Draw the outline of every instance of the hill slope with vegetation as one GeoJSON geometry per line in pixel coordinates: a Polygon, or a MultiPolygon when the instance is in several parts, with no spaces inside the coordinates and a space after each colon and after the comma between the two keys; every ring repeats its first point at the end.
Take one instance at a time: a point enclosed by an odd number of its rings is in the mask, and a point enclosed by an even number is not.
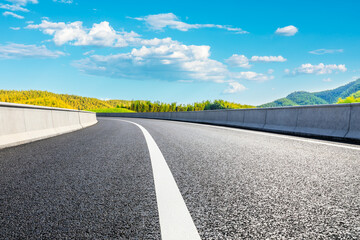
{"type": "MultiPolygon", "coordinates": [[[[288,96],[260,106],[258,107],[274,107],[289,106],[308,105],[329,104],[333,104],[338,103],[340,99],[343,101],[354,94],[360,91],[360,79],[349,83],[345,85],[332,90],[328,90],[319,92],[314,92],[314,93],[302,91],[294,92],[288,95],[288,96]]],[[[355,99],[349,99],[346,101],[355,101],[355,99]]]]}
{"type": "Polygon", "coordinates": [[[341,104],[342,103],[360,103],[360,91],[355,92],[357,93],[352,94],[348,97],[344,99],[340,98],[339,99],[337,103],[341,104]]]}
{"type": "Polygon", "coordinates": [[[4,90],[0,90],[0,102],[5,102],[14,103],[35,105],[64,108],[81,110],[85,110],[97,112],[164,112],[187,111],[195,111],[219,109],[231,109],[250,108],[254,108],[254,106],[235,103],[222,100],[196,102],[192,104],[186,104],[169,103],[155,102],[140,100],[103,100],[95,98],[84,97],[73,95],[61,94],[57,94],[45,91],[30,90],[26,91],[4,90]]]}

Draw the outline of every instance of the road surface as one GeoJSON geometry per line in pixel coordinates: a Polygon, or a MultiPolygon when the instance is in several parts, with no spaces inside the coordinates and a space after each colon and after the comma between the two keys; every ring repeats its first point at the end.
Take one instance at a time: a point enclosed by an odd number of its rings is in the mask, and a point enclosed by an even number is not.
{"type": "Polygon", "coordinates": [[[98,124],[83,130],[11,148],[0,150],[0,239],[152,239],[169,238],[164,232],[177,228],[187,221],[191,233],[198,234],[203,239],[360,239],[360,146],[356,145],[223,127],[161,120],[139,119],[100,118],[98,124]],[[169,209],[175,204],[181,204],[173,210],[182,216],[176,219],[180,224],[165,220],[170,213],[160,209],[169,209]],[[153,139],[155,145],[148,143],[153,139]]]}

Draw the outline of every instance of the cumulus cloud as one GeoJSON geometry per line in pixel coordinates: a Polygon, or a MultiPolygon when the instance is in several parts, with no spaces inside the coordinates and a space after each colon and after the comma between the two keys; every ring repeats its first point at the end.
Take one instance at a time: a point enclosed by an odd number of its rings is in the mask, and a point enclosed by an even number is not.
{"type": "Polygon", "coordinates": [[[278,28],[275,32],[275,34],[283,36],[293,36],[298,32],[298,28],[292,25],[290,25],[282,28],[278,28]]]}
{"type": "Polygon", "coordinates": [[[241,84],[237,82],[229,82],[229,87],[223,91],[225,92],[223,93],[227,93],[231,94],[241,92],[247,89],[246,88],[246,87],[241,84]]]}
{"type": "Polygon", "coordinates": [[[10,29],[18,31],[16,30],[20,30],[20,27],[9,27],[10,29]]]}
{"type": "Polygon", "coordinates": [[[239,79],[243,79],[253,81],[262,82],[270,80],[274,78],[273,76],[265,75],[267,74],[258,73],[250,71],[246,71],[248,72],[235,72],[231,73],[232,78],[239,79]]]}
{"type": "Polygon", "coordinates": [[[11,43],[7,45],[0,45],[0,58],[6,59],[23,58],[57,58],[65,55],[65,53],[58,51],[52,51],[46,48],[46,46],[27,45],[11,43]]]}
{"type": "Polygon", "coordinates": [[[69,23],[59,22],[51,22],[45,19],[39,24],[33,24],[31,23],[25,28],[30,29],[37,29],[41,31],[45,34],[53,36],[53,42],[57,45],[71,44],[77,46],[91,46],[114,47],[141,46],[158,46],[163,45],[178,44],[178,42],[173,40],[170,37],[161,39],[157,38],[151,39],[143,39],[136,33],[132,31],[131,32],[119,31],[114,30],[107,21],[101,22],[98,24],[95,23],[90,29],[83,26],[83,22],[79,21],[69,23]]]}
{"type": "Polygon", "coordinates": [[[53,36],[53,40],[56,45],[63,45],[68,43],[79,46],[87,46],[91,45],[96,46],[119,47],[126,47],[132,42],[141,41],[138,39],[139,35],[134,32],[123,32],[115,31],[109,24],[106,20],[98,24],[93,24],[92,28],[88,29],[84,27],[82,22],[78,21],[70,23],[58,22],[51,22],[47,20],[42,20],[41,24],[30,24],[25,28],[32,29],[38,29],[42,31],[46,34],[53,36]]]}
{"type": "Polygon", "coordinates": [[[252,66],[249,63],[249,59],[244,55],[233,54],[230,58],[226,59],[226,62],[230,65],[234,67],[238,67],[249,68],[252,66]]]}
{"type": "Polygon", "coordinates": [[[330,74],[334,72],[346,72],[347,70],[345,64],[338,64],[340,65],[332,64],[326,65],[322,63],[321,63],[317,65],[313,65],[309,63],[305,64],[303,64],[299,67],[294,69],[295,70],[291,71],[287,69],[286,68],[285,73],[294,75],[305,74],[315,74],[317,75],[330,74]]]}
{"type": "Polygon", "coordinates": [[[331,78],[324,78],[323,81],[326,82],[331,82],[332,81],[331,78]]]}
{"type": "MultiPolygon", "coordinates": [[[[266,74],[251,72],[232,72],[228,70],[227,65],[210,58],[210,46],[185,45],[170,38],[158,39],[144,39],[134,32],[120,32],[113,29],[107,21],[97,24],[93,24],[92,28],[86,28],[81,21],[67,23],[61,22],[51,22],[47,20],[42,20],[41,24],[30,24],[25,28],[32,29],[37,29],[48,35],[52,36],[52,40],[55,44],[60,45],[69,44],[77,46],[96,46],[119,47],[133,46],[134,47],[130,52],[107,55],[94,55],[93,51],[84,52],[85,58],[74,62],[73,65],[86,74],[111,77],[111,78],[144,80],[153,79],[171,81],[209,81],[223,83],[236,82],[236,80],[264,81],[274,78],[266,74]]],[[[276,61],[271,57],[266,58],[255,56],[256,58],[250,60],[245,57],[248,61],[276,61]]],[[[240,85],[236,84],[232,87],[238,91],[241,89],[240,85]]]]}
{"type": "Polygon", "coordinates": [[[173,40],[169,37],[161,39],[156,38],[152,39],[142,39],[134,42],[137,44],[149,46],[155,46],[166,45],[175,44],[179,44],[179,42],[173,40]]]}
{"type": "Polygon", "coordinates": [[[132,18],[141,21],[143,21],[147,23],[151,29],[158,30],[162,30],[167,27],[171,28],[172,29],[176,29],[182,31],[188,31],[189,29],[210,28],[215,28],[222,29],[233,32],[239,34],[244,34],[249,32],[243,30],[240,28],[235,28],[230,26],[214,24],[190,24],[180,21],[180,20],[175,14],[171,13],[164,13],[162,14],[148,15],[144,17],[140,17],[132,18]]]}
{"type": "Polygon", "coordinates": [[[343,49],[319,49],[311,51],[309,53],[317,55],[331,54],[336,53],[343,53],[343,49]]]}
{"type": "Polygon", "coordinates": [[[285,62],[287,59],[281,56],[253,56],[249,59],[244,55],[233,54],[230,58],[226,59],[226,62],[232,66],[235,67],[251,68],[249,67],[253,66],[248,63],[250,62],[285,62]]]}
{"type": "Polygon", "coordinates": [[[18,19],[24,19],[24,17],[20,15],[16,14],[12,12],[7,11],[3,13],[3,16],[11,16],[18,19]]]}
{"type": "Polygon", "coordinates": [[[200,46],[177,44],[170,45],[154,46],[148,47],[144,46],[138,49],[134,48],[131,52],[105,56],[95,55],[85,59],[75,62],[74,65],[83,71],[95,75],[103,75],[116,78],[139,79],[155,79],[172,81],[197,79],[198,80],[221,82],[226,78],[227,70],[225,65],[209,58],[210,54],[210,46],[200,46]]]}
{"type": "MultiPolygon", "coordinates": [[[[143,46],[140,48],[134,48],[129,52],[103,56],[104,55],[92,55],[84,59],[73,62],[73,65],[83,72],[88,74],[123,79],[147,80],[152,79],[170,81],[180,81],[184,82],[193,81],[210,81],[220,83],[224,83],[235,82],[235,80],[247,80],[260,82],[272,79],[274,77],[266,74],[251,72],[231,72],[225,64],[210,58],[210,46],[185,45],[169,39],[170,44],[151,46],[143,46]]],[[[239,90],[239,84],[237,89],[239,90]]]]}

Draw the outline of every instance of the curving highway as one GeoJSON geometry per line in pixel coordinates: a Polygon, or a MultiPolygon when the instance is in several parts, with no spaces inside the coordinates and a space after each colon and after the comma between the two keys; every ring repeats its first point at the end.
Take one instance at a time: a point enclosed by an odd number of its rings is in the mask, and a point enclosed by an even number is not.
{"type": "Polygon", "coordinates": [[[0,150],[0,239],[201,239],[359,239],[360,233],[360,146],[356,145],[223,127],[161,120],[113,118],[99,118],[99,123],[83,130],[19,146],[0,150]]]}

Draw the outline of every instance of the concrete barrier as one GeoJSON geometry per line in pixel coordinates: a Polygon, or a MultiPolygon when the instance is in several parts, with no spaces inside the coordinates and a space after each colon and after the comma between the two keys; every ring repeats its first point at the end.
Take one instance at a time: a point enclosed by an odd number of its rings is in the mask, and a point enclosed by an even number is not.
{"type": "Polygon", "coordinates": [[[298,114],[299,108],[290,108],[287,107],[283,108],[270,108],[266,110],[266,121],[264,127],[264,129],[269,131],[284,132],[295,132],[295,129],[297,124],[298,114]]]}
{"type": "Polygon", "coordinates": [[[160,119],[170,120],[171,118],[171,112],[161,112],[158,117],[160,119]]]}
{"type": "Polygon", "coordinates": [[[228,113],[227,111],[219,110],[214,110],[212,111],[204,111],[198,112],[200,116],[199,117],[199,121],[201,122],[214,124],[218,124],[222,125],[227,123],[227,119],[228,113]]]}
{"type": "Polygon", "coordinates": [[[350,105],[322,105],[324,106],[319,106],[303,107],[298,109],[298,118],[295,130],[296,133],[301,133],[307,135],[325,136],[329,136],[339,138],[344,138],[347,133],[349,129],[350,115],[350,105]]]}
{"type": "Polygon", "coordinates": [[[248,128],[257,129],[263,129],[265,125],[266,117],[267,110],[265,109],[246,109],[248,110],[244,110],[244,115],[245,113],[243,126],[248,128]]]}
{"type": "Polygon", "coordinates": [[[171,120],[213,124],[275,132],[285,133],[304,136],[314,136],[318,137],[342,139],[360,140],[360,103],[346,104],[325,105],[272,108],[247,109],[229,110],[218,110],[190,112],[182,112],[160,113],[151,115],[143,113],[125,113],[120,115],[112,114],[98,114],[98,116],[136,117],[141,117],[171,120]]]}
{"type": "Polygon", "coordinates": [[[240,127],[244,127],[244,123],[245,111],[233,110],[227,110],[227,122],[226,124],[230,126],[240,127]]]}
{"type": "Polygon", "coordinates": [[[171,115],[171,120],[183,121],[194,122],[198,122],[199,116],[200,115],[199,112],[191,111],[193,112],[172,112],[171,115]]]}
{"type": "Polygon", "coordinates": [[[360,139],[360,104],[352,104],[351,106],[350,117],[349,130],[345,137],[349,139],[360,139]]]}
{"type": "Polygon", "coordinates": [[[93,125],[97,122],[95,113],[66,109],[45,107],[29,105],[5,103],[0,103],[0,148],[4,148],[42,139],[77,130],[93,125]]]}

